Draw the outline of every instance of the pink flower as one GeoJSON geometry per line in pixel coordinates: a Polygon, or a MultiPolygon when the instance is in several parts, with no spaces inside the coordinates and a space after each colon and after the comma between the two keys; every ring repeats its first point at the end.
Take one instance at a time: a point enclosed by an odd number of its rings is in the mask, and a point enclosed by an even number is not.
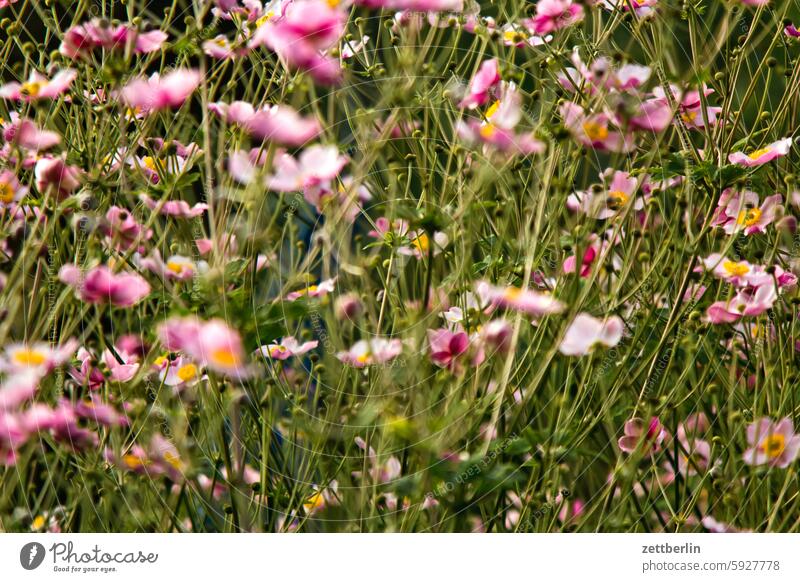
{"type": "Polygon", "coordinates": [[[60,346],[52,347],[48,344],[43,342],[38,342],[30,344],[22,343],[14,343],[4,348],[4,352],[0,360],[0,370],[11,374],[32,373],[42,377],[68,361],[77,350],[77,343],[75,339],[70,339],[60,346]]]}
{"type": "Polygon", "coordinates": [[[758,166],[769,162],[779,157],[785,156],[789,153],[792,143],[792,138],[784,138],[747,154],[740,152],[731,153],[728,157],[729,162],[747,167],[758,166]]]}
{"type": "Polygon", "coordinates": [[[151,477],[162,476],[167,476],[173,481],[183,481],[184,465],[175,446],[159,434],[155,434],[146,449],[136,443],[118,458],[110,449],[106,449],[106,456],[108,460],[123,469],[151,477]]]}
{"type": "Polygon", "coordinates": [[[756,288],[749,287],[739,290],[733,298],[727,301],[714,302],[707,310],[707,320],[714,324],[738,322],[744,316],[750,317],[762,314],[772,307],[777,298],[776,290],[774,284],[766,284],[756,288]]]}
{"type": "Polygon", "coordinates": [[[3,138],[6,142],[24,149],[32,151],[43,151],[51,148],[57,145],[61,142],[61,136],[55,132],[40,129],[34,122],[28,119],[21,119],[16,112],[12,112],[10,123],[3,124],[3,138]]]}
{"type": "Polygon", "coordinates": [[[148,79],[140,77],[130,82],[120,91],[119,98],[124,104],[133,109],[148,112],[171,108],[179,108],[201,83],[201,75],[197,70],[189,69],[177,69],[161,77],[156,72],[148,79]]]}
{"type": "Polygon", "coordinates": [[[14,82],[0,86],[0,98],[12,100],[29,102],[44,99],[53,99],[66,92],[77,75],[76,70],[66,69],[58,72],[50,79],[35,71],[31,72],[27,81],[21,84],[14,82]]]}
{"type": "Polygon", "coordinates": [[[620,130],[612,128],[610,117],[603,113],[586,115],[583,108],[571,102],[567,102],[562,105],[560,110],[566,127],[579,143],[597,150],[624,153],[633,150],[635,145],[632,134],[628,133],[623,134],[620,130]]]}
{"type": "Polygon", "coordinates": [[[743,454],[744,462],[750,465],[761,465],[766,464],[771,467],[786,468],[795,460],[800,452],[800,436],[794,433],[792,420],[788,418],[784,418],[776,423],[768,418],[764,417],[749,425],[746,430],[747,442],[749,447],[743,454]]]}
{"type": "Polygon", "coordinates": [[[246,367],[242,342],[239,334],[220,319],[204,321],[194,317],[178,318],[174,317],[158,326],[157,333],[163,345],[170,351],[181,351],[202,365],[235,378],[242,378],[248,376],[250,372],[246,367]]]}
{"type": "Polygon", "coordinates": [[[602,190],[597,191],[593,188],[583,192],[577,192],[571,195],[567,201],[568,208],[580,211],[593,218],[600,219],[606,219],[616,215],[632,203],[634,210],[640,210],[644,208],[644,197],[634,197],[639,188],[639,180],[631,176],[628,172],[616,171],[609,169],[600,178],[606,178],[610,175],[611,179],[602,190]]]}
{"type": "Polygon", "coordinates": [[[659,451],[664,441],[669,440],[669,434],[663,426],[657,417],[652,417],[647,424],[640,418],[633,418],[626,422],[624,426],[624,436],[618,440],[618,445],[621,450],[628,453],[633,453],[640,447],[643,454],[651,454],[659,451]]]}
{"type": "Polygon", "coordinates": [[[199,381],[201,376],[199,368],[190,358],[183,356],[179,356],[173,360],[168,360],[164,357],[161,357],[156,360],[156,365],[159,369],[159,379],[166,385],[171,387],[177,392],[194,385],[199,381]]]}
{"type": "Polygon", "coordinates": [[[469,143],[483,143],[489,148],[504,152],[509,152],[522,155],[529,155],[535,153],[543,153],[547,147],[531,133],[516,133],[515,128],[521,120],[521,97],[513,84],[503,84],[497,100],[484,112],[482,121],[475,119],[459,120],[456,128],[460,137],[469,143]]]}
{"type": "Polygon", "coordinates": [[[19,406],[33,398],[38,388],[38,385],[41,375],[34,370],[25,370],[27,371],[16,372],[5,380],[0,387],[0,415],[7,411],[15,411],[19,406]]]}
{"type": "Polygon", "coordinates": [[[207,40],[203,42],[202,47],[205,54],[213,58],[222,60],[227,59],[232,59],[246,55],[249,51],[247,47],[237,47],[232,43],[223,35],[218,35],[211,39],[207,40]]]}
{"type": "Polygon", "coordinates": [[[329,187],[330,182],[337,176],[348,161],[347,157],[340,155],[337,147],[331,146],[314,145],[304,150],[297,160],[289,154],[282,154],[274,162],[276,171],[274,175],[267,177],[266,182],[267,187],[273,190],[281,192],[291,192],[304,190],[322,186],[329,187]]]}
{"type": "Polygon", "coordinates": [[[353,4],[375,9],[383,8],[391,10],[414,12],[461,12],[463,9],[463,0],[355,0],[353,4]]]}
{"type": "Polygon", "coordinates": [[[464,331],[453,332],[443,328],[441,329],[427,331],[428,341],[430,348],[430,357],[433,363],[440,367],[449,369],[454,372],[459,369],[458,363],[458,359],[468,351],[470,344],[469,335],[464,331]]]}
{"type": "Polygon", "coordinates": [[[723,228],[728,235],[742,230],[745,235],[764,232],[767,226],[775,220],[783,209],[781,205],[782,197],[778,194],[765,198],[764,202],[759,207],[759,198],[757,194],[751,191],[737,192],[729,187],[722,193],[711,224],[723,228]]]}
{"type": "Polygon", "coordinates": [[[312,117],[302,117],[291,107],[284,105],[265,106],[261,109],[255,110],[251,104],[241,101],[235,101],[229,105],[224,103],[211,104],[209,108],[227,122],[236,124],[243,128],[248,134],[260,140],[271,141],[290,147],[297,147],[305,145],[319,135],[321,128],[317,119],[312,117]]]}
{"type": "Polygon", "coordinates": [[[343,33],[347,15],[343,10],[322,0],[305,0],[288,4],[280,17],[269,19],[256,30],[247,46],[251,48],[265,45],[276,53],[289,68],[307,71],[318,83],[333,84],[339,80],[341,72],[338,60],[323,54],[338,42],[343,33]]]}
{"type": "Polygon", "coordinates": [[[79,417],[91,420],[101,425],[110,427],[115,426],[129,426],[129,419],[123,414],[121,414],[111,405],[102,401],[100,397],[96,394],[92,394],[89,399],[79,401],[74,408],[75,414],[79,417]]]}
{"type": "Polygon", "coordinates": [[[175,255],[169,257],[166,262],[162,260],[160,253],[157,249],[154,249],[149,257],[139,259],[139,265],[166,280],[185,281],[191,280],[195,276],[196,266],[191,258],[175,255]]]}
{"type": "Polygon", "coordinates": [[[280,341],[272,343],[268,345],[260,347],[258,351],[265,357],[277,360],[285,360],[290,357],[297,356],[304,354],[318,346],[318,341],[309,341],[301,344],[297,339],[291,336],[287,336],[280,341]]]}
{"type": "Polygon", "coordinates": [[[512,309],[537,316],[561,313],[565,309],[565,305],[550,295],[527,289],[522,289],[515,287],[500,287],[494,286],[484,281],[479,281],[475,286],[476,293],[482,301],[497,307],[502,307],[512,309]]]}
{"type": "MultiPolygon", "coordinates": [[[[715,126],[718,114],[722,111],[721,107],[707,105],[703,116],[703,103],[700,90],[683,89],[671,84],[669,88],[673,101],[678,103],[677,115],[675,123],[680,119],[685,126],[691,129],[701,129],[705,127],[707,116],[709,125],[715,126]]],[[[662,87],[658,86],[653,89],[653,95],[665,103],[670,103],[666,93],[662,87]]],[[[714,93],[714,90],[702,84],[701,88],[703,96],[707,97],[714,93]]]]}
{"type": "Polygon", "coordinates": [[[602,0],[602,4],[604,8],[610,11],[619,10],[624,12],[632,9],[637,16],[641,18],[650,14],[653,13],[658,0],[602,0]]]}
{"type": "Polygon", "coordinates": [[[539,35],[543,35],[572,25],[582,20],[584,15],[582,6],[578,4],[573,4],[572,0],[540,0],[536,5],[536,14],[532,20],[532,30],[539,35]]]}
{"type": "Polygon", "coordinates": [[[36,162],[34,173],[36,186],[40,193],[45,194],[49,192],[53,193],[61,200],[76,190],[80,185],[82,173],[78,167],[67,164],[65,156],[60,157],[43,157],[36,162]]]}
{"type": "Polygon", "coordinates": [[[494,319],[480,329],[480,337],[486,344],[501,354],[507,353],[511,349],[512,327],[510,323],[503,319],[494,319]]]}
{"type": "Polygon", "coordinates": [[[133,248],[137,249],[142,242],[148,240],[152,237],[152,229],[146,229],[140,224],[136,220],[132,213],[122,208],[113,205],[106,213],[105,220],[100,226],[100,230],[105,236],[110,247],[119,250],[127,250],[133,248]]]}
{"type": "Polygon", "coordinates": [[[367,340],[361,340],[357,342],[346,352],[339,352],[336,356],[339,360],[348,365],[359,368],[385,363],[395,358],[402,353],[402,344],[400,340],[396,339],[389,340],[378,337],[367,340]]]}
{"type": "Polygon", "coordinates": [[[128,24],[112,25],[103,20],[96,18],[89,22],[71,27],[65,33],[59,51],[68,58],[73,59],[85,57],[98,48],[123,51],[129,48],[136,54],[144,54],[158,51],[169,36],[160,30],[155,30],[148,32],[140,32],[135,26],[128,24]]]}
{"type": "Polygon", "coordinates": [[[7,208],[17,203],[28,194],[28,189],[20,184],[15,175],[11,170],[4,170],[0,172],[0,208],[7,208]]]}
{"type": "Polygon", "coordinates": [[[617,316],[612,316],[605,319],[598,319],[586,313],[579,313],[568,328],[558,350],[563,354],[570,356],[581,356],[589,354],[597,345],[612,347],[618,344],[622,337],[623,329],[623,320],[617,316]]]}
{"type": "Polygon", "coordinates": [[[490,100],[490,91],[497,86],[501,78],[499,72],[497,59],[491,59],[483,62],[475,75],[470,82],[466,95],[459,105],[463,108],[472,108],[484,105],[490,100]]]}
{"type": "Polygon", "coordinates": [[[59,279],[64,283],[74,288],[78,297],[82,300],[91,303],[107,303],[120,307],[131,307],[146,297],[150,292],[150,286],[142,277],[134,273],[122,273],[116,274],[104,264],[90,270],[83,276],[79,267],[69,264],[63,266],[59,272],[59,279]]]}
{"type": "Polygon", "coordinates": [[[796,38],[800,38],[800,30],[798,30],[794,24],[790,24],[786,26],[785,25],[784,32],[787,36],[796,38]]]}
{"type": "Polygon", "coordinates": [[[158,201],[154,200],[145,194],[140,194],[139,199],[151,210],[157,210],[160,214],[177,218],[194,218],[202,215],[208,208],[208,204],[202,203],[197,203],[193,206],[182,200],[170,200],[158,201]]]}
{"type": "Polygon", "coordinates": [[[300,290],[288,293],[286,297],[286,301],[294,301],[302,297],[319,298],[325,297],[329,293],[333,292],[335,287],[336,278],[325,280],[316,285],[312,285],[300,290]]]}

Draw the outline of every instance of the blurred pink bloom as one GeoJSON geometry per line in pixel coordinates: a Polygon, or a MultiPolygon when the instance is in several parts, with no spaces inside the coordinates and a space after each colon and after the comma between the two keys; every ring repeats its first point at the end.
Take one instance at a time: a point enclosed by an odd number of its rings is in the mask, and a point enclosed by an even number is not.
{"type": "Polygon", "coordinates": [[[612,316],[605,319],[598,319],[586,313],[579,313],[568,328],[558,350],[563,354],[570,356],[581,356],[589,354],[595,346],[600,345],[612,347],[618,344],[622,337],[623,331],[623,320],[617,316],[612,316]]]}
{"type": "Polygon", "coordinates": [[[355,293],[346,293],[336,298],[334,305],[334,309],[337,319],[341,321],[351,321],[360,315],[363,311],[363,306],[359,296],[355,293]]]}
{"type": "MultiPolygon", "coordinates": [[[[718,114],[722,112],[722,107],[707,105],[703,116],[703,102],[701,98],[701,91],[696,89],[682,89],[675,85],[668,85],[673,101],[678,104],[677,115],[675,119],[676,124],[679,118],[687,128],[694,129],[701,129],[705,126],[707,116],[709,125],[715,126],[718,114]]],[[[669,103],[667,94],[662,87],[658,86],[653,89],[653,95],[665,103],[669,103]]],[[[714,93],[714,90],[702,85],[702,96],[707,97],[714,93]]]]}
{"type": "Polygon", "coordinates": [[[44,99],[53,99],[66,92],[77,75],[76,70],[66,69],[58,72],[50,79],[35,71],[31,72],[27,81],[23,83],[13,82],[0,86],[0,98],[12,100],[29,102],[44,99]]]}
{"type": "Polygon", "coordinates": [[[301,343],[294,337],[288,336],[281,340],[259,348],[258,352],[265,357],[277,360],[285,360],[291,357],[304,354],[318,346],[318,341],[315,340],[301,343]]]}
{"type": "Polygon", "coordinates": [[[42,375],[35,370],[29,370],[17,371],[5,379],[0,387],[0,415],[7,411],[15,411],[20,405],[33,398],[38,388],[38,384],[42,375]]]}
{"type": "Polygon", "coordinates": [[[452,12],[461,12],[463,9],[463,0],[355,0],[353,4],[375,9],[383,8],[389,10],[393,10],[415,12],[437,12],[441,11],[452,12]]]}
{"type": "Polygon", "coordinates": [[[122,251],[133,248],[138,249],[139,245],[152,237],[152,230],[144,228],[128,210],[113,205],[106,213],[105,217],[105,221],[101,223],[100,230],[105,236],[110,247],[122,251]]]}
{"type": "Polygon", "coordinates": [[[170,256],[166,261],[163,261],[159,251],[155,248],[149,257],[144,257],[139,260],[140,267],[148,270],[166,280],[186,281],[190,280],[194,277],[196,270],[196,266],[193,260],[190,258],[177,255],[170,256]]]}
{"type": "Polygon", "coordinates": [[[252,48],[265,45],[276,53],[289,68],[307,71],[317,82],[325,84],[334,84],[340,79],[341,71],[338,60],[327,56],[324,52],[333,47],[343,34],[347,14],[341,8],[333,6],[324,0],[303,0],[289,3],[281,16],[268,19],[265,23],[261,24],[251,38],[248,46],[252,48]]]}
{"type": "Polygon", "coordinates": [[[286,153],[279,155],[274,163],[275,174],[267,177],[266,182],[267,187],[273,190],[281,192],[294,192],[322,186],[329,187],[330,182],[337,176],[348,161],[347,157],[340,155],[338,148],[334,146],[313,145],[303,151],[297,159],[286,153]]]}
{"type": "Polygon", "coordinates": [[[120,414],[113,406],[105,402],[96,394],[92,394],[89,399],[78,401],[74,408],[75,414],[79,417],[94,421],[98,424],[109,427],[116,426],[129,426],[129,420],[124,414],[120,414]]]}
{"type": "Polygon", "coordinates": [[[730,187],[722,193],[711,224],[723,228],[726,233],[731,234],[742,230],[745,235],[765,232],[767,226],[775,220],[783,209],[781,205],[782,199],[781,195],[777,194],[765,198],[763,204],[759,205],[759,195],[750,191],[737,192],[730,187]]]}
{"type": "Polygon", "coordinates": [[[305,145],[319,135],[321,128],[317,119],[313,117],[302,117],[292,108],[286,105],[268,105],[257,110],[249,103],[241,101],[236,101],[230,104],[220,103],[213,103],[208,107],[228,123],[234,123],[240,126],[250,135],[258,139],[266,141],[273,141],[282,145],[293,147],[297,147],[305,145]]]}
{"type": "Polygon", "coordinates": [[[658,4],[658,0],[602,0],[601,4],[606,9],[610,11],[616,10],[625,11],[633,10],[636,15],[641,18],[653,13],[656,5],[658,4]]]}
{"type": "Polygon", "coordinates": [[[540,0],[536,5],[536,14],[532,20],[531,28],[536,34],[541,35],[549,33],[572,25],[582,20],[584,16],[583,7],[579,4],[575,4],[570,0],[540,0]]]}
{"type": "Polygon", "coordinates": [[[376,337],[368,340],[361,340],[355,343],[348,351],[337,353],[337,358],[344,363],[357,368],[361,368],[378,364],[382,364],[395,358],[402,353],[402,342],[397,339],[388,340],[383,338],[376,337]]]}
{"type": "Polygon", "coordinates": [[[286,301],[294,301],[302,297],[321,298],[334,291],[336,278],[325,280],[316,285],[311,285],[303,289],[286,294],[286,301]]]}
{"type": "Polygon", "coordinates": [[[99,48],[122,51],[130,48],[134,53],[141,54],[149,53],[159,50],[168,37],[166,33],[159,30],[155,30],[148,32],[141,32],[134,26],[130,24],[113,25],[97,18],[89,22],[71,27],[65,32],[59,51],[68,58],[75,59],[88,56],[91,52],[99,48]]]}
{"type": "Polygon", "coordinates": [[[796,38],[800,38],[800,30],[798,30],[794,24],[790,24],[786,26],[785,25],[784,31],[786,35],[792,37],[796,38]]]}
{"type": "Polygon", "coordinates": [[[41,194],[45,194],[50,192],[56,195],[59,199],[64,198],[75,191],[80,185],[82,176],[82,172],[78,167],[66,164],[65,155],[60,157],[43,157],[36,162],[34,171],[36,187],[41,194]]]}
{"type": "Polygon", "coordinates": [[[110,449],[106,449],[106,458],[119,467],[136,473],[152,477],[157,476],[166,476],[175,481],[183,481],[184,465],[175,446],[159,434],[155,434],[146,449],[136,444],[132,445],[125,453],[118,457],[110,449]]]}
{"type": "Polygon", "coordinates": [[[163,345],[170,351],[181,351],[204,366],[235,378],[245,378],[251,373],[246,365],[241,338],[237,332],[220,319],[203,321],[195,317],[173,317],[158,326],[157,333],[163,345]]]}
{"type": "Polygon", "coordinates": [[[68,361],[75,352],[78,346],[77,341],[72,338],[60,345],[52,348],[48,343],[41,342],[31,343],[13,343],[6,346],[0,359],[0,370],[11,374],[34,373],[41,377],[45,376],[68,361]]]}
{"type": "Polygon", "coordinates": [[[465,108],[472,108],[485,105],[490,100],[490,91],[496,87],[499,83],[501,78],[499,72],[498,63],[497,59],[490,59],[483,62],[475,75],[470,82],[467,90],[467,94],[460,103],[460,107],[465,108]]]}
{"type": "Polygon", "coordinates": [[[469,335],[464,331],[453,332],[443,328],[435,330],[427,330],[428,341],[430,348],[430,357],[433,363],[440,367],[456,371],[461,367],[458,364],[458,359],[468,351],[470,344],[469,335]]]}
{"type": "Polygon", "coordinates": [[[133,109],[148,112],[171,108],[177,108],[181,106],[200,84],[201,78],[199,71],[192,69],[177,69],[161,77],[158,73],[154,73],[150,78],[137,78],[130,82],[120,91],[119,98],[124,104],[133,109]]]}
{"type": "Polygon", "coordinates": [[[3,138],[6,142],[24,149],[34,151],[43,151],[51,148],[57,145],[61,142],[61,136],[55,132],[40,129],[34,122],[28,119],[20,118],[16,112],[12,112],[10,118],[10,123],[3,124],[3,138]]]}
{"type": "Polygon", "coordinates": [[[134,273],[115,273],[104,264],[90,269],[84,276],[81,272],[80,268],[72,264],[68,264],[61,267],[58,278],[64,283],[74,288],[79,298],[89,303],[107,303],[120,307],[131,307],[146,297],[150,292],[150,286],[142,277],[134,273]]]}
{"type": "Polygon", "coordinates": [[[639,180],[631,176],[628,172],[616,171],[609,169],[601,176],[606,183],[600,191],[591,188],[582,192],[575,192],[567,199],[567,207],[573,210],[582,212],[593,218],[600,219],[606,219],[616,215],[632,204],[634,210],[643,210],[645,201],[644,197],[635,197],[639,187],[639,180]],[[611,176],[610,182],[606,179],[611,176]]]}
{"type": "Polygon", "coordinates": [[[237,46],[229,40],[223,35],[218,35],[211,39],[207,40],[203,42],[202,47],[205,54],[213,58],[222,60],[227,59],[232,59],[246,55],[250,50],[245,46],[237,46]]]}
{"type": "Polygon", "coordinates": [[[480,331],[480,336],[486,344],[494,350],[502,354],[507,353],[511,347],[512,331],[511,323],[503,319],[495,319],[486,324],[480,331]]]}
{"type": "Polygon", "coordinates": [[[177,218],[193,218],[202,215],[208,208],[208,204],[202,203],[197,203],[193,206],[182,200],[172,200],[158,201],[154,200],[145,194],[140,194],[138,199],[142,202],[151,210],[157,210],[160,214],[177,218]]]}
{"type": "Polygon", "coordinates": [[[565,102],[560,109],[566,127],[577,141],[588,147],[598,150],[623,153],[633,150],[635,144],[631,133],[623,134],[620,130],[612,128],[610,117],[603,113],[586,115],[583,108],[571,102],[565,102]]]}
{"type": "Polygon", "coordinates": [[[2,170],[0,173],[0,208],[8,207],[17,203],[25,197],[28,193],[28,188],[21,185],[16,176],[11,170],[2,170]]]}
{"type": "Polygon", "coordinates": [[[659,451],[663,442],[669,439],[669,434],[663,426],[657,417],[652,417],[647,424],[640,418],[633,418],[626,422],[624,428],[624,436],[618,440],[618,445],[621,450],[628,453],[634,453],[641,445],[641,449],[644,454],[649,454],[659,451]]]}
{"type": "MultiPolygon", "coordinates": [[[[376,483],[383,484],[391,482],[400,476],[402,467],[400,461],[396,457],[391,456],[383,463],[379,463],[375,450],[371,447],[367,448],[366,442],[360,437],[355,437],[354,441],[361,450],[366,452],[370,465],[370,469],[369,474],[376,483]]],[[[362,477],[359,472],[353,475],[357,478],[362,477]]]]}
{"type": "Polygon", "coordinates": [[[797,458],[800,451],[800,435],[795,434],[792,421],[788,418],[784,418],[776,423],[765,417],[759,419],[747,427],[746,434],[749,447],[743,454],[744,462],[750,465],[760,465],[767,464],[772,467],[786,468],[797,458]]]}
{"type": "Polygon", "coordinates": [[[533,315],[541,315],[556,314],[562,312],[566,306],[561,302],[549,295],[528,289],[522,289],[515,287],[500,287],[494,286],[484,281],[478,281],[475,286],[475,291],[482,301],[497,307],[502,307],[512,309],[533,315]]]}
{"type": "Polygon", "coordinates": [[[789,153],[792,143],[792,138],[784,138],[747,154],[740,152],[731,153],[728,157],[729,162],[747,167],[758,166],[769,162],[779,157],[785,156],[789,153]]]}

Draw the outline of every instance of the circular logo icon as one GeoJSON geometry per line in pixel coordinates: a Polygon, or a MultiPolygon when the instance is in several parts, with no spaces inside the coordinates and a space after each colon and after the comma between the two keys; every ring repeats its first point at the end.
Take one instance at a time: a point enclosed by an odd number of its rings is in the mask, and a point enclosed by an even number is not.
{"type": "Polygon", "coordinates": [[[43,545],[37,542],[30,542],[23,546],[20,552],[20,562],[23,568],[27,570],[33,570],[40,566],[45,557],[45,549],[43,545]]]}

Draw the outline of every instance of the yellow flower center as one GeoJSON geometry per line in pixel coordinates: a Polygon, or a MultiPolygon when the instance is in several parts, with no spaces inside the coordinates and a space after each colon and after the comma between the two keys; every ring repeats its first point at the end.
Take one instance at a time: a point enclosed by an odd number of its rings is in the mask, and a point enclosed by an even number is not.
{"type": "Polygon", "coordinates": [[[34,81],[30,81],[23,84],[21,88],[22,94],[32,97],[36,97],[40,92],[44,85],[43,83],[34,81]]]}
{"type": "Polygon", "coordinates": [[[320,508],[324,506],[325,502],[322,492],[316,492],[304,503],[304,507],[307,512],[320,508]]]}
{"type": "Polygon", "coordinates": [[[45,524],[45,518],[41,515],[39,515],[33,520],[32,525],[32,529],[37,530],[41,529],[45,524]]]}
{"type": "Polygon", "coordinates": [[[358,363],[365,364],[370,360],[371,355],[370,351],[356,357],[356,360],[358,363]]]}
{"type": "Polygon", "coordinates": [[[485,115],[487,118],[491,118],[497,111],[499,108],[501,104],[501,100],[497,100],[486,110],[485,115]]]}
{"type": "Polygon", "coordinates": [[[274,11],[269,11],[261,17],[256,20],[256,25],[257,27],[262,25],[271,19],[274,15],[274,11]]]}
{"type": "Polygon", "coordinates": [[[3,181],[0,184],[0,202],[6,204],[10,204],[13,202],[15,193],[10,183],[3,181]]]}
{"type": "Polygon", "coordinates": [[[211,359],[214,363],[224,367],[231,367],[236,366],[239,362],[239,356],[229,348],[221,348],[212,352],[211,359]]]}
{"type": "Polygon", "coordinates": [[[734,261],[727,260],[723,262],[723,267],[728,274],[732,276],[742,276],[748,273],[750,269],[747,264],[734,262],[734,261]]]}
{"type": "Polygon", "coordinates": [[[177,371],[177,375],[180,380],[184,382],[191,380],[197,377],[197,368],[194,364],[190,363],[180,367],[177,371]]]}
{"type": "Polygon", "coordinates": [[[516,300],[520,297],[522,293],[522,289],[514,287],[509,287],[504,290],[503,297],[507,300],[512,301],[516,300]]]}
{"type": "Polygon", "coordinates": [[[754,151],[747,156],[752,160],[755,160],[764,155],[770,152],[772,150],[768,147],[766,147],[754,151]]]}
{"type": "Polygon", "coordinates": [[[771,459],[777,458],[784,452],[786,443],[784,435],[780,434],[774,434],[766,437],[761,443],[760,447],[765,454],[771,459]]]}
{"type": "Polygon", "coordinates": [[[430,246],[429,239],[426,233],[422,233],[415,238],[412,242],[412,245],[419,251],[424,253],[428,251],[430,246]]]}
{"type": "Polygon", "coordinates": [[[316,292],[318,290],[318,286],[316,285],[312,285],[303,290],[299,290],[298,293],[302,295],[306,295],[307,294],[316,292]]]}
{"type": "Polygon", "coordinates": [[[25,349],[18,351],[14,354],[13,358],[16,363],[27,366],[39,366],[45,363],[46,359],[46,355],[38,351],[29,349],[25,349]]]}
{"type": "Polygon", "coordinates": [[[680,116],[683,121],[687,123],[693,123],[697,117],[697,111],[689,111],[681,114],[680,116]]]}
{"type": "Polygon", "coordinates": [[[155,365],[160,367],[164,365],[168,361],[166,356],[158,356],[154,361],[155,365]]]}
{"type": "Polygon", "coordinates": [[[179,274],[183,272],[184,263],[173,261],[168,261],[166,264],[167,269],[174,273],[179,274]]]}
{"type": "Polygon", "coordinates": [[[753,208],[748,210],[744,210],[740,212],[737,218],[737,224],[741,225],[750,226],[758,223],[762,215],[762,211],[758,208],[753,208]]]}
{"type": "Polygon", "coordinates": [[[169,451],[164,454],[164,460],[171,465],[174,469],[180,469],[181,465],[180,458],[175,454],[169,451]]]}
{"type": "Polygon", "coordinates": [[[144,166],[154,172],[163,171],[164,169],[164,163],[160,160],[156,159],[151,156],[146,156],[142,158],[144,166]]]}
{"type": "Polygon", "coordinates": [[[492,138],[495,134],[496,130],[495,126],[489,123],[482,125],[479,129],[479,133],[484,139],[488,139],[492,138]]]}
{"type": "Polygon", "coordinates": [[[609,133],[608,129],[602,125],[592,121],[586,121],[581,125],[586,136],[593,141],[600,141],[604,140],[608,137],[609,133]]]}
{"type": "Polygon", "coordinates": [[[513,30],[508,30],[504,32],[504,40],[508,42],[516,44],[528,40],[525,34],[519,31],[513,30]]]}
{"type": "Polygon", "coordinates": [[[125,454],[122,458],[123,463],[130,469],[136,469],[142,467],[146,464],[145,460],[138,456],[133,454],[125,454]]]}
{"type": "Polygon", "coordinates": [[[629,196],[624,192],[619,190],[608,192],[608,198],[610,202],[614,205],[618,206],[622,206],[626,204],[629,200],[629,196]]]}
{"type": "Polygon", "coordinates": [[[215,38],[213,42],[218,46],[224,49],[227,45],[227,40],[224,38],[215,38]]]}

